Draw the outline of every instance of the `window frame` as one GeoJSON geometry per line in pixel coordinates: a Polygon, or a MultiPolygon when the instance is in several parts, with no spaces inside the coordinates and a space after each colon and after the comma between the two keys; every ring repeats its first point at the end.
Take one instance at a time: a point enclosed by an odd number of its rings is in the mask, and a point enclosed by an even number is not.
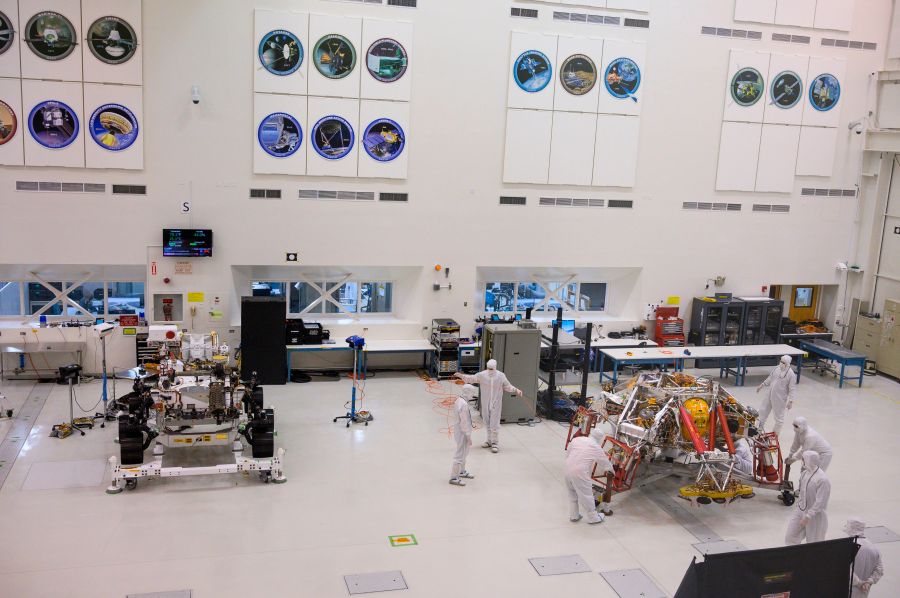
{"type": "Polygon", "coordinates": [[[286,318],[301,318],[307,315],[325,319],[350,318],[374,318],[395,315],[396,295],[396,281],[391,279],[384,279],[349,275],[341,278],[329,277],[324,279],[299,277],[291,280],[270,278],[264,281],[250,281],[255,282],[284,283],[286,290],[286,318]],[[390,285],[391,302],[389,311],[361,312],[363,286],[367,284],[377,285],[382,284],[390,285]],[[310,304],[298,311],[292,311],[291,300],[291,289],[297,284],[306,284],[319,294],[310,304]],[[342,286],[356,284],[355,311],[347,311],[336,306],[341,305],[338,293],[342,286]],[[332,307],[337,311],[326,311],[332,307]]]}
{"type": "Polygon", "coordinates": [[[138,283],[143,285],[143,307],[139,307],[137,311],[144,311],[146,318],[147,292],[147,285],[145,280],[94,280],[89,278],[81,280],[63,280],[43,281],[39,279],[25,279],[3,280],[2,283],[17,283],[19,287],[19,314],[10,314],[0,315],[0,320],[6,320],[20,318],[33,318],[36,314],[30,310],[29,285],[34,284],[45,289],[44,282],[52,286],[56,283],[60,283],[59,295],[55,295],[47,304],[59,305],[62,313],[41,313],[37,317],[43,315],[54,321],[59,320],[68,320],[73,318],[114,320],[120,316],[131,314],[109,313],[109,307],[110,285],[118,283],[138,283]],[[68,303],[67,299],[71,300],[70,293],[87,285],[101,285],[102,291],[102,313],[89,313],[78,310],[68,303]],[[71,309],[76,313],[68,313],[71,309]]]}
{"type": "Polygon", "coordinates": [[[555,304],[561,304],[564,313],[603,314],[608,313],[609,283],[605,281],[591,280],[581,280],[573,276],[568,278],[558,277],[551,279],[541,279],[510,281],[511,280],[484,281],[480,282],[482,310],[486,316],[497,315],[503,317],[515,317],[520,315],[524,317],[526,310],[520,308],[520,289],[527,289],[532,285],[537,284],[544,292],[544,298],[537,300],[533,298],[532,309],[532,314],[545,315],[552,318],[556,312],[555,304]],[[505,311],[490,310],[486,304],[486,295],[489,287],[496,285],[513,285],[514,297],[511,310],[505,311]],[[605,293],[603,299],[604,308],[600,310],[581,309],[581,284],[603,284],[605,293]],[[570,302],[572,285],[574,285],[574,306],[570,302]]]}

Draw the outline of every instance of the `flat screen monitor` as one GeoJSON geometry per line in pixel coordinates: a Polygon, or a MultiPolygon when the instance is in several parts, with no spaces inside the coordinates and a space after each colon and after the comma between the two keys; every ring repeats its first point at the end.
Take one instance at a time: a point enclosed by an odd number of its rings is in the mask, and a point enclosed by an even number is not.
{"type": "MultiPolygon", "coordinates": [[[[566,332],[574,335],[575,327],[575,319],[565,319],[561,321],[560,329],[566,332]]],[[[553,320],[551,324],[556,324],[557,320],[553,320]]]]}
{"type": "Polygon", "coordinates": [[[797,287],[794,305],[795,308],[807,308],[812,307],[813,287],[797,287]]]}
{"type": "Polygon", "coordinates": [[[163,255],[167,257],[212,257],[213,234],[211,229],[163,229],[163,255]]]}

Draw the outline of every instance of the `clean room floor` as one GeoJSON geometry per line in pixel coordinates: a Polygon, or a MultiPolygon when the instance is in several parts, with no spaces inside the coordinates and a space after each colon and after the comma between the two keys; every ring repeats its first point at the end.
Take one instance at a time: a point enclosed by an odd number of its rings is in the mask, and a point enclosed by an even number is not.
{"type": "MultiPolygon", "coordinates": [[[[401,569],[410,589],[380,596],[428,597],[535,597],[572,595],[616,597],[598,572],[641,567],[669,595],[673,595],[700,541],[660,506],[668,501],[723,538],[754,549],[781,545],[790,510],[777,501],[775,491],[761,490],[754,499],[695,508],[674,496],[671,479],[613,497],[614,515],[598,526],[569,522],[562,472],[566,428],[556,422],[502,426],[499,455],[479,448],[484,432],[476,431],[468,468],[477,475],[464,489],[447,484],[453,445],[446,432],[447,420],[422,381],[411,373],[382,373],[368,381],[366,406],[377,418],[368,427],[331,422],[344,412],[352,384],[346,379],[265,388],[267,403],[276,407],[277,444],[285,448],[286,485],[262,485],[256,476],[221,476],[142,481],[135,491],[106,495],[109,473],[97,484],[96,463],[117,453],[115,426],[60,440],[47,437],[51,427],[69,413],[67,387],[55,385],[0,493],[0,595],[4,598],[72,597],[121,598],[127,594],[192,589],[194,598],[298,597],[328,598],[348,596],[343,575],[401,569]],[[539,578],[528,558],[579,553],[593,572],[539,578]],[[76,460],[90,486],[44,490],[60,472],[48,463],[76,460]],[[418,546],[390,547],[388,535],[415,534],[418,546]]],[[[834,379],[804,374],[781,442],[791,444],[790,417],[801,414],[834,445],[828,538],[839,537],[846,516],[861,515],[870,526],[884,525],[900,533],[900,385],[883,377],[866,377],[862,390],[851,384],[840,391],[834,379]]],[[[870,595],[876,597],[900,596],[900,543],[880,543],[886,574],[870,595]]],[[[753,392],[768,370],[757,368],[743,388],[728,387],[740,399],[757,406],[763,395],[753,392]]],[[[17,409],[36,385],[31,381],[6,381],[0,388],[17,409]]],[[[99,397],[99,382],[81,385],[78,400],[87,408],[99,397]]],[[[11,422],[1,419],[0,438],[6,436],[11,422]]]]}

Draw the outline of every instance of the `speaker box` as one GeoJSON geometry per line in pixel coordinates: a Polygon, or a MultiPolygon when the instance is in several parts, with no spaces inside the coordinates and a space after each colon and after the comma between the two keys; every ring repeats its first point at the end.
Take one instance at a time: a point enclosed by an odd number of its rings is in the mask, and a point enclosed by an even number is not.
{"type": "Polygon", "coordinates": [[[287,374],[285,334],[286,300],[281,297],[241,297],[241,356],[242,362],[241,377],[246,380],[251,377],[253,371],[257,372],[258,383],[265,385],[282,385],[286,383],[287,374]]]}

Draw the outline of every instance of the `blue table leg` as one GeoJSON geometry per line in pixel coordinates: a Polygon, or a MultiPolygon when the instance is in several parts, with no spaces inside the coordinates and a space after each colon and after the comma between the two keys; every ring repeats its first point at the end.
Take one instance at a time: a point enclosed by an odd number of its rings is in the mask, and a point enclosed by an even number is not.
{"type": "Polygon", "coordinates": [[[286,352],[287,380],[289,383],[291,380],[291,362],[292,352],[289,348],[286,352]]]}
{"type": "Polygon", "coordinates": [[[839,388],[842,388],[844,380],[845,367],[845,363],[843,360],[841,363],[841,367],[839,383],[839,388]]]}
{"type": "Polygon", "coordinates": [[[801,373],[802,369],[803,355],[801,354],[802,355],[798,355],[798,358],[796,380],[798,384],[800,383],[801,373]]]}
{"type": "Polygon", "coordinates": [[[614,359],[612,359],[613,365],[613,384],[616,385],[618,380],[618,370],[619,364],[618,360],[614,359]]]}
{"type": "Polygon", "coordinates": [[[600,371],[599,379],[599,383],[602,385],[604,377],[604,368],[605,356],[601,351],[600,354],[600,362],[599,373],[600,371]]]}

